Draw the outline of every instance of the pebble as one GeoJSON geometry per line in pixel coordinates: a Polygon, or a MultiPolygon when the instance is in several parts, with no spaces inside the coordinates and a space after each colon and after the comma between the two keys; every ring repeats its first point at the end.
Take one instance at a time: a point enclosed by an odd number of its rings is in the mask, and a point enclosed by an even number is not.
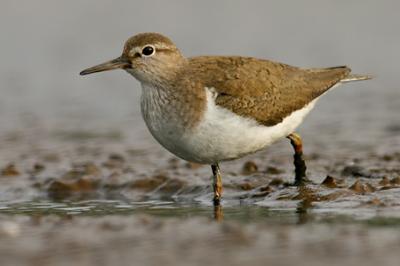
{"type": "Polygon", "coordinates": [[[321,184],[322,185],[323,185],[329,188],[335,188],[337,187],[337,183],[335,178],[331,176],[328,175],[321,184]]]}
{"type": "Polygon", "coordinates": [[[14,164],[11,163],[9,164],[1,170],[1,176],[6,177],[19,176],[20,174],[20,173],[14,164]]]}
{"type": "Polygon", "coordinates": [[[247,161],[243,166],[242,170],[242,174],[244,175],[248,175],[258,172],[258,166],[252,161],[247,161]]]}

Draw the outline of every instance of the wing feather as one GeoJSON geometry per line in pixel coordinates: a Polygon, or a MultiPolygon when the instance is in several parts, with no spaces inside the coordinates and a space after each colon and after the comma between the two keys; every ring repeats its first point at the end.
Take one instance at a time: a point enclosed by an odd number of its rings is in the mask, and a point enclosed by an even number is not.
{"type": "Polygon", "coordinates": [[[216,104],[230,110],[239,115],[253,118],[263,125],[270,126],[280,123],[282,120],[293,112],[302,108],[340,81],[348,76],[351,70],[345,66],[315,69],[304,69],[271,61],[245,57],[195,57],[190,59],[191,69],[193,77],[198,77],[197,81],[202,83],[201,86],[205,87],[214,88],[218,94],[216,100],[216,104]]]}

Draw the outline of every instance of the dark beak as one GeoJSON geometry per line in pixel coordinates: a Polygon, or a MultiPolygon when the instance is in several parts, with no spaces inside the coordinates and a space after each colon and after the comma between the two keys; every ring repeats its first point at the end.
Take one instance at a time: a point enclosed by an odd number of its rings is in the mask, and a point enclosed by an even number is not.
{"type": "Polygon", "coordinates": [[[117,69],[123,69],[131,67],[131,65],[130,61],[126,58],[122,57],[118,57],[118,58],[112,60],[95,66],[86,69],[80,72],[80,75],[85,75],[94,73],[99,72],[117,69]]]}

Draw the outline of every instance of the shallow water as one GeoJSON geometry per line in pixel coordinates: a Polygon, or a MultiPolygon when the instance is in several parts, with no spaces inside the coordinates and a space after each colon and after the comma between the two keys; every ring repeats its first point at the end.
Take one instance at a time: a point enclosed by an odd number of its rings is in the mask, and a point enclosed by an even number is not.
{"type": "Polygon", "coordinates": [[[315,224],[323,224],[327,223],[338,224],[361,224],[379,226],[400,226],[400,216],[398,210],[394,210],[391,214],[377,209],[373,210],[369,209],[357,210],[350,212],[342,212],[330,211],[326,209],[314,209],[305,207],[299,203],[296,208],[268,208],[251,204],[243,205],[215,207],[209,207],[199,204],[180,203],[164,201],[150,201],[130,202],[114,200],[88,200],[86,201],[65,201],[61,202],[47,201],[36,201],[4,204],[0,205],[0,214],[39,217],[49,216],[70,217],[100,217],[112,215],[113,216],[133,216],[150,215],[160,219],[176,218],[185,219],[209,218],[211,220],[246,223],[284,225],[315,224]]]}

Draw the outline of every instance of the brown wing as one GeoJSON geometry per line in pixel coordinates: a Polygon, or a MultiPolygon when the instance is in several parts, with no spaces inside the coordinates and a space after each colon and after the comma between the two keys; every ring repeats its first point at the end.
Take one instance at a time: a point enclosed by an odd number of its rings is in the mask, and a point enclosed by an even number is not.
{"type": "Polygon", "coordinates": [[[264,125],[271,126],[281,122],[282,120],[293,112],[302,108],[314,99],[322,94],[342,79],[349,75],[350,69],[344,66],[330,68],[316,69],[303,69],[271,61],[240,57],[196,57],[190,59],[191,69],[195,71],[194,75],[200,77],[206,87],[213,87],[218,93],[216,100],[216,104],[232,111],[240,115],[253,118],[264,125]]]}

